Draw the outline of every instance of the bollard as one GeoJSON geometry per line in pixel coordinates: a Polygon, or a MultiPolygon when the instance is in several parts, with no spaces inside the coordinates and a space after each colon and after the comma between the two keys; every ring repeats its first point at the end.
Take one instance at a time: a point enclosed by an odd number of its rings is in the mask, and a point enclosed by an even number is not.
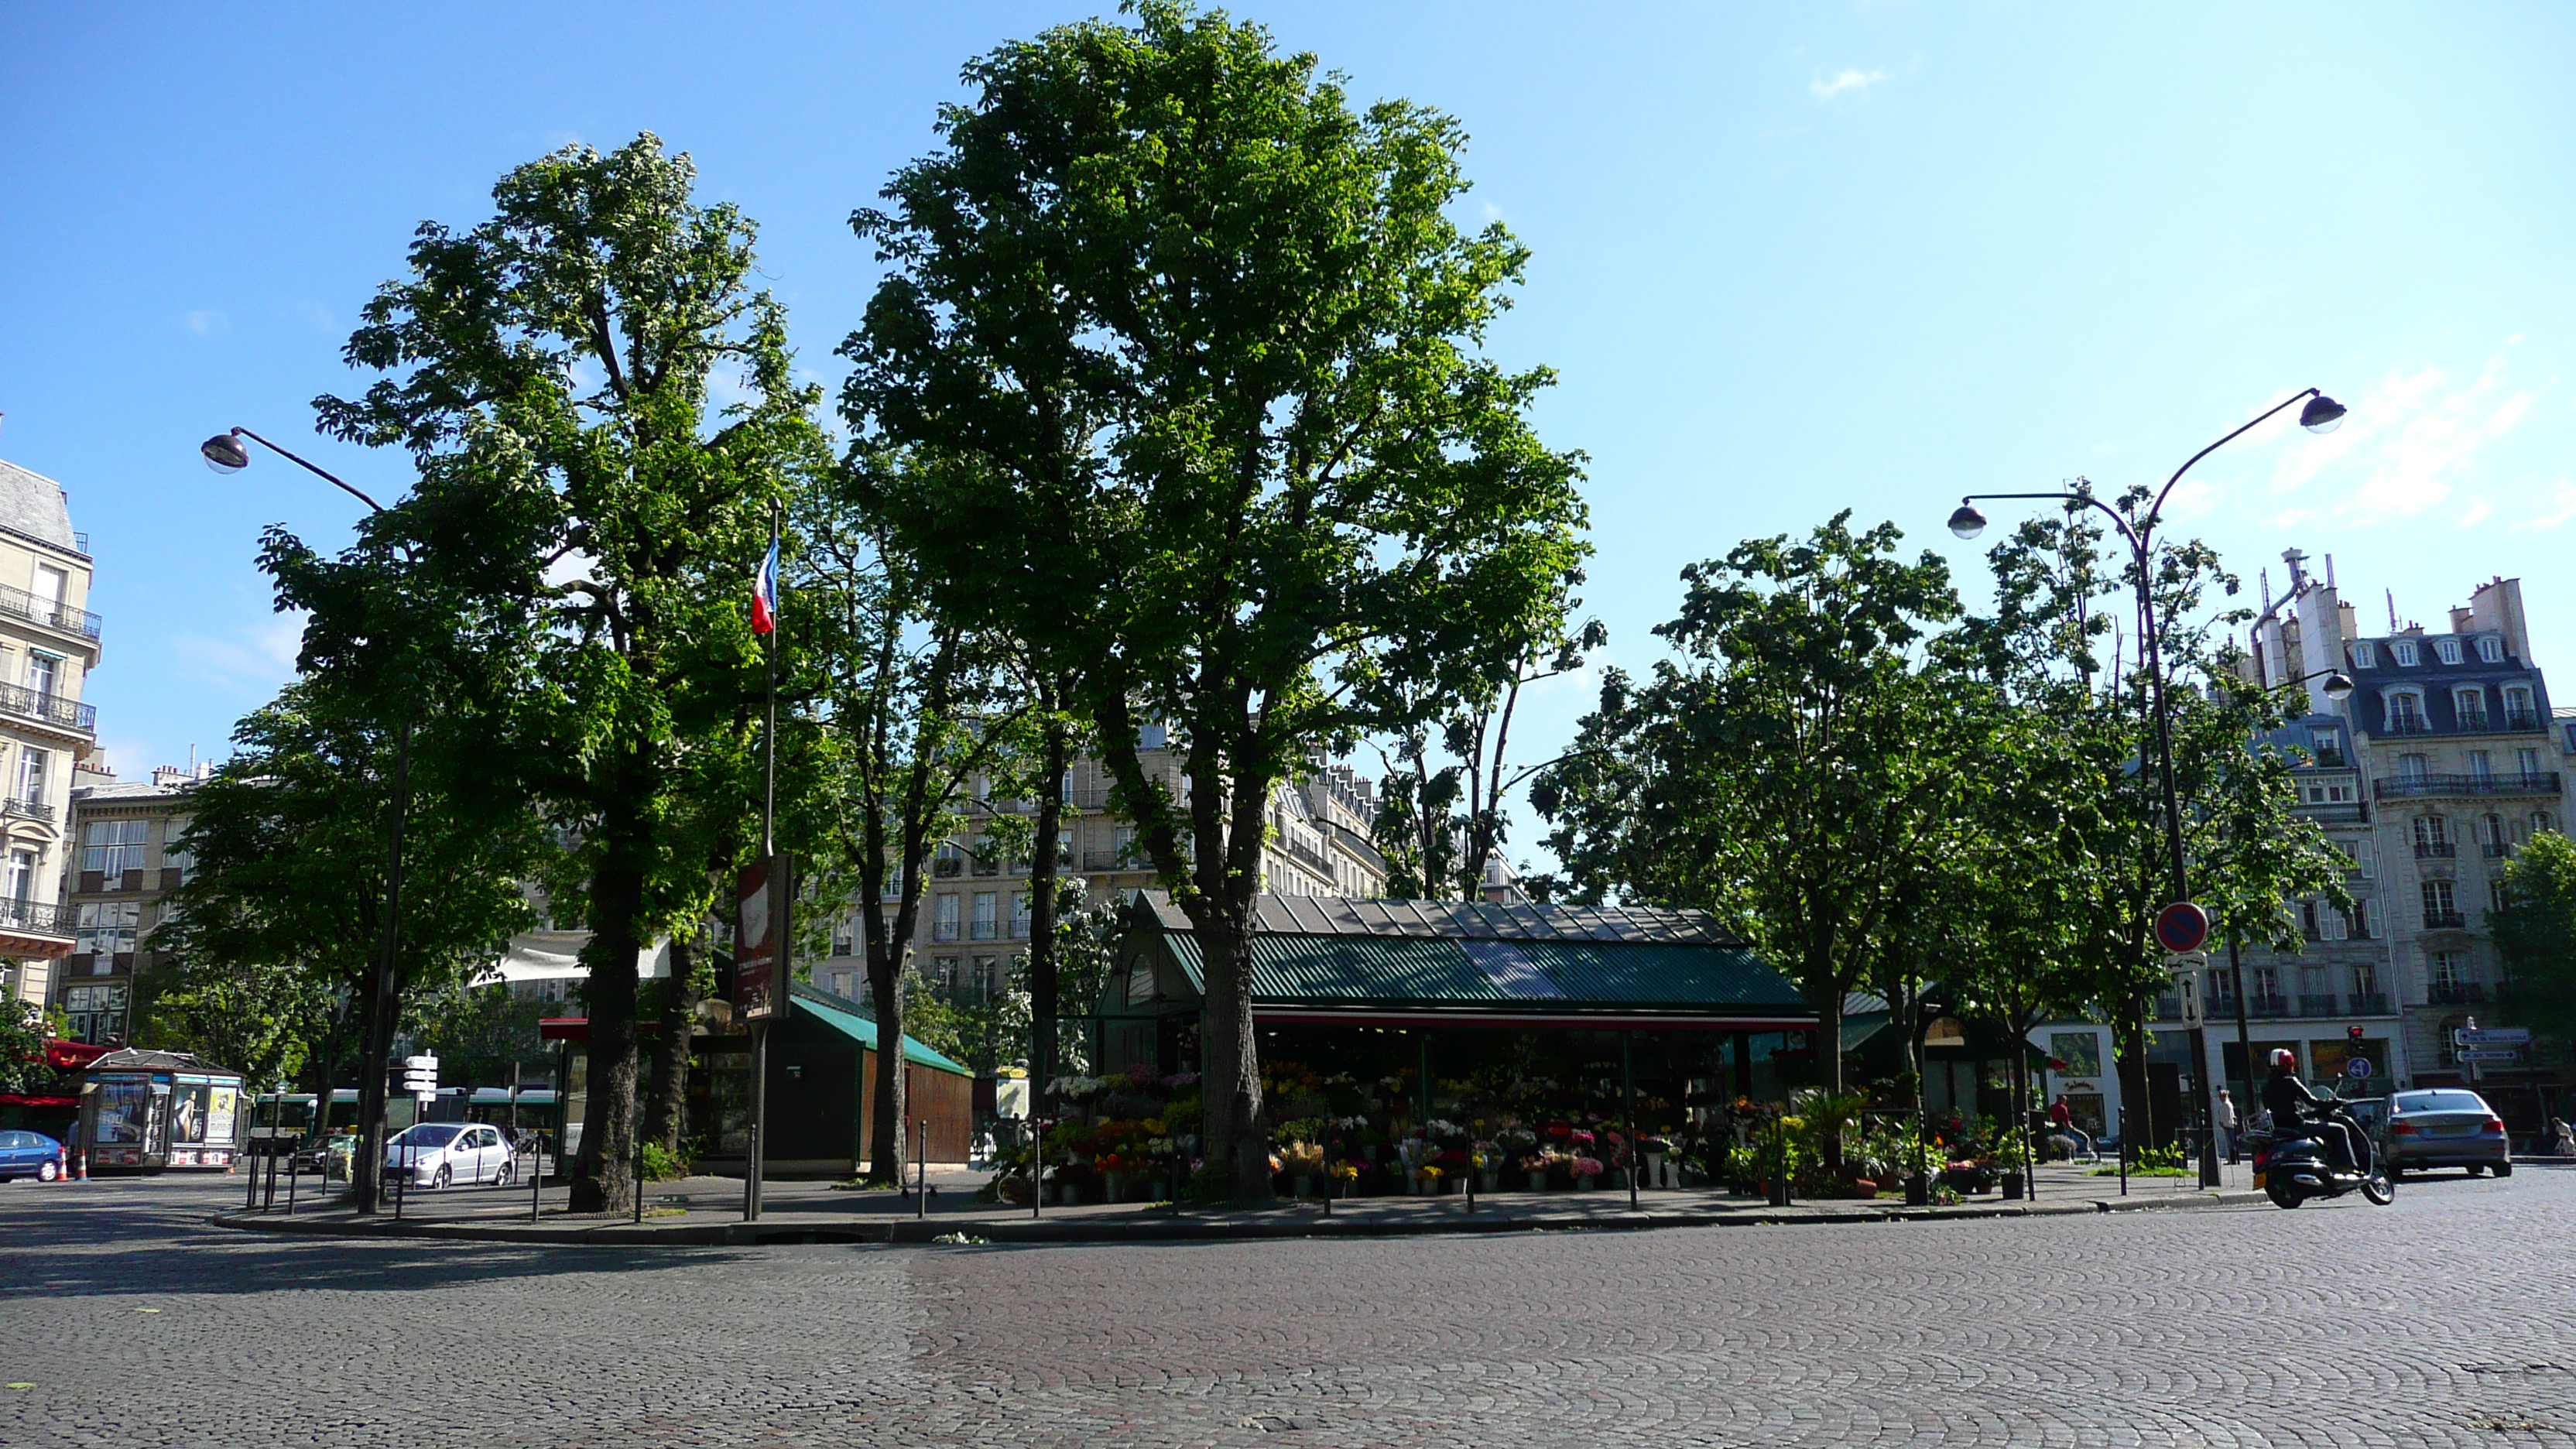
{"type": "Polygon", "coordinates": [[[544,1163],[545,1134],[540,1130],[534,1134],[531,1179],[531,1224],[541,1221],[541,1197],[544,1163]]]}
{"type": "Polygon", "coordinates": [[[287,1209],[288,1215],[293,1216],[296,1210],[298,1188],[300,1173],[298,1159],[290,1153],[288,1168],[289,1201],[287,1209]]]}
{"type": "Polygon", "coordinates": [[[916,1192],[915,1199],[917,1219],[926,1218],[926,1210],[928,1189],[926,1177],[927,1119],[919,1119],[917,1123],[916,1147],[916,1192]]]}

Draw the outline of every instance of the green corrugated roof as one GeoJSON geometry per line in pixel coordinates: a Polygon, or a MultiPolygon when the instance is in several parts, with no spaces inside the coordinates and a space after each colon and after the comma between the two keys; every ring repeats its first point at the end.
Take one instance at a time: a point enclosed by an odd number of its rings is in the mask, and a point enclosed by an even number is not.
{"type": "Polygon", "coordinates": [[[1514,999],[1472,963],[1456,941],[1404,937],[1344,936],[1293,936],[1257,934],[1250,941],[1249,983],[1253,999],[1381,1001],[1405,999],[1498,1002],[1514,999]]]}
{"type": "Polygon", "coordinates": [[[1567,999],[1587,1003],[1630,1005],[1681,1005],[1805,1009],[1807,1003],[1795,987],[1745,947],[1579,942],[1531,942],[1513,943],[1519,953],[1557,985],[1567,999]]]}
{"type": "MultiPolygon", "coordinates": [[[[790,995],[794,1007],[869,1049],[876,1049],[878,1041],[878,1027],[872,1019],[831,1003],[838,998],[821,999],[801,987],[790,995]]],[[[907,1035],[903,1039],[905,1060],[965,1075],[967,1068],[907,1035]]]]}
{"type": "Polygon", "coordinates": [[[1844,1015],[1842,1020],[1840,1036],[1842,1048],[1848,1054],[1892,1024],[1892,1014],[1884,1011],[1844,1015]]]}

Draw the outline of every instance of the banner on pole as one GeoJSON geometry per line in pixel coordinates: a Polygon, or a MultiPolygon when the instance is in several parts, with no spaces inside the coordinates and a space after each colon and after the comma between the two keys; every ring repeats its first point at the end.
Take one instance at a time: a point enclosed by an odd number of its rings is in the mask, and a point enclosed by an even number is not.
{"type": "Polygon", "coordinates": [[[736,1020],[774,1019],[785,1014],[791,971],[789,903],[792,871],[790,857],[782,853],[763,858],[738,875],[733,1007],[736,1020]]]}

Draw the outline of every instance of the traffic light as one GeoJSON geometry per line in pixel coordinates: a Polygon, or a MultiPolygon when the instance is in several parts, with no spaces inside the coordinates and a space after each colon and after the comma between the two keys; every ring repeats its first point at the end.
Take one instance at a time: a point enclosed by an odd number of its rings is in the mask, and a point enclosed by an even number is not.
{"type": "Polygon", "coordinates": [[[2365,1030],[2363,1026],[2357,1024],[2347,1027],[2347,1036],[2349,1041],[2357,1045],[2363,1040],[2365,1030]]]}

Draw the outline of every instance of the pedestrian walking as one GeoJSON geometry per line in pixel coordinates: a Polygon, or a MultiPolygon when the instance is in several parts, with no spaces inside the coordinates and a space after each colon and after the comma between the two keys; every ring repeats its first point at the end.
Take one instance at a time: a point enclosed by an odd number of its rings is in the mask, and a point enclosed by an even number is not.
{"type": "Polygon", "coordinates": [[[2239,1121],[2237,1108],[2227,1088],[2222,1086],[2217,1089],[2215,1106],[2216,1124],[2221,1133],[2226,1153],[2226,1161],[2232,1165],[2240,1162],[2239,1121]]]}
{"type": "Polygon", "coordinates": [[[2047,1110],[2053,1135],[2063,1136],[2081,1149],[2086,1157],[2098,1161],[2098,1151],[2090,1137],[2074,1124],[2072,1109],[2067,1096],[2061,1092],[2047,1110]]]}

